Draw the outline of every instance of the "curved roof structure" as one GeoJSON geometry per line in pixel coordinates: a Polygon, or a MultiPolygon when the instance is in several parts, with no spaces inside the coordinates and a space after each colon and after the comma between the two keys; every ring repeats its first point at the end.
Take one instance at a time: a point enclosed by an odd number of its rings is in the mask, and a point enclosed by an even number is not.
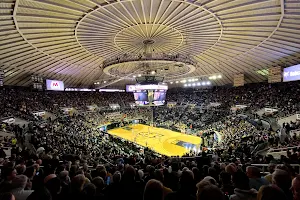
{"type": "MultiPolygon", "coordinates": [[[[245,73],[245,83],[264,81],[267,77],[257,71],[275,66],[288,66],[300,63],[300,2],[296,0],[0,0],[0,67],[5,73],[4,84],[25,86],[30,84],[30,76],[34,74],[51,79],[63,80],[67,86],[90,86],[97,80],[110,80],[111,76],[104,73],[102,64],[105,59],[126,53],[141,53],[144,41],[149,39],[153,40],[152,50],[157,53],[189,54],[198,62],[196,69],[188,76],[199,76],[220,73],[224,76],[214,82],[219,85],[231,83],[233,75],[240,72],[245,73]]],[[[112,83],[118,85],[124,85],[129,80],[117,80],[112,83]]],[[[118,70],[126,70],[126,64],[118,70]]]]}

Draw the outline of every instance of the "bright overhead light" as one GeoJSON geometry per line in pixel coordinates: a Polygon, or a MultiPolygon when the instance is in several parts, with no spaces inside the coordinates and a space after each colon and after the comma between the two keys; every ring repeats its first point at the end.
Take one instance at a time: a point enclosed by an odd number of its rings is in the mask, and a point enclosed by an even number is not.
{"type": "Polygon", "coordinates": [[[187,87],[187,84],[184,84],[184,87],[187,87]]]}
{"type": "Polygon", "coordinates": [[[135,74],[134,76],[133,74],[133,78],[136,78],[135,74]]]}
{"type": "Polygon", "coordinates": [[[222,78],[222,75],[218,75],[218,78],[222,78]]]}
{"type": "Polygon", "coordinates": [[[189,78],[188,82],[192,82],[194,80],[190,79],[189,78]]]}
{"type": "Polygon", "coordinates": [[[141,77],[141,74],[138,74],[138,77],[141,77]]]}
{"type": "Polygon", "coordinates": [[[107,81],[104,81],[105,84],[107,81]]]}
{"type": "Polygon", "coordinates": [[[198,79],[193,79],[196,81],[198,81],[198,79]]]}
{"type": "Polygon", "coordinates": [[[155,71],[151,71],[151,74],[155,74],[156,72],[155,71]]]}
{"type": "Polygon", "coordinates": [[[173,82],[170,82],[170,84],[173,84],[173,82]]]}
{"type": "Polygon", "coordinates": [[[209,81],[207,81],[206,84],[209,85],[212,83],[209,81]]]}
{"type": "Polygon", "coordinates": [[[205,85],[207,84],[204,82],[202,82],[203,87],[205,85]]]}
{"type": "Polygon", "coordinates": [[[179,83],[179,81],[176,81],[176,83],[179,83]]]}
{"type": "Polygon", "coordinates": [[[97,84],[100,84],[100,82],[97,82],[97,84]]]}
{"type": "Polygon", "coordinates": [[[202,84],[199,82],[198,81],[197,86],[200,86],[202,84]]]}
{"type": "Polygon", "coordinates": [[[189,88],[191,85],[192,84],[188,84],[189,88]]]}
{"type": "Polygon", "coordinates": [[[196,86],[196,83],[193,83],[192,86],[196,86]]]}

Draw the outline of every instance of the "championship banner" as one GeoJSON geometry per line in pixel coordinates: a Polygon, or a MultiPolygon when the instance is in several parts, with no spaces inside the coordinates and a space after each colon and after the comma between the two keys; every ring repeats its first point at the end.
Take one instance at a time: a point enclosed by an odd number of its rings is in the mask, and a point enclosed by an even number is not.
{"type": "Polygon", "coordinates": [[[233,80],[234,83],[233,84],[235,87],[244,86],[244,74],[237,74],[235,75],[234,76],[234,82],[233,80]]]}
{"type": "Polygon", "coordinates": [[[282,80],[282,70],[281,66],[279,66],[277,67],[269,68],[268,73],[268,83],[274,83],[281,82],[282,80]]]}

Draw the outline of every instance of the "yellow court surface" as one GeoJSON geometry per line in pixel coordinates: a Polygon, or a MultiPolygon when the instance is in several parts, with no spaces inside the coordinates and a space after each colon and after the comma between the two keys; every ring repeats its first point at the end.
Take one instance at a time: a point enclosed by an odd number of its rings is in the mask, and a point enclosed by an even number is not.
{"type": "Polygon", "coordinates": [[[201,143],[201,138],[196,136],[188,135],[162,128],[151,127],[146,125],[138,124],[134,124],[136,125],[131,125],[123,127],[113,129],[108,131],[109,134],[134,142],[142,146],[151,148],[153,150],[158,153],[169,156],[181,156],[191,150],[198,150],[201,143]]]}

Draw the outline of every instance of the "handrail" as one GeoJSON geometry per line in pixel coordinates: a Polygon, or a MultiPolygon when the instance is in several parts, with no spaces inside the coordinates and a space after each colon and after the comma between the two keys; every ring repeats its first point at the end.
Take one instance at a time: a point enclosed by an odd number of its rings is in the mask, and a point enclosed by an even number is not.
{"type": "Polygon", "coordinates": [[[292,147],[288,147],[273,149],[275,148],[270,148],[270,151],[269,149],[268,153],[282,151],[290,149],[299,148],[300,148],[300,146],[294,146],[292,147]]]}
{"type": "MultiPolygon", "coordinates": [[[[251,166],[262,167],[263,169],[263,174],[265,171],[265,167],[268,167],[270,165],[268,164],[251,164],[251,166]]],[[[290,164],[291,167],[299,167],[299,169],[298,173],[300,174],[300,164],[290,164]]]]}

